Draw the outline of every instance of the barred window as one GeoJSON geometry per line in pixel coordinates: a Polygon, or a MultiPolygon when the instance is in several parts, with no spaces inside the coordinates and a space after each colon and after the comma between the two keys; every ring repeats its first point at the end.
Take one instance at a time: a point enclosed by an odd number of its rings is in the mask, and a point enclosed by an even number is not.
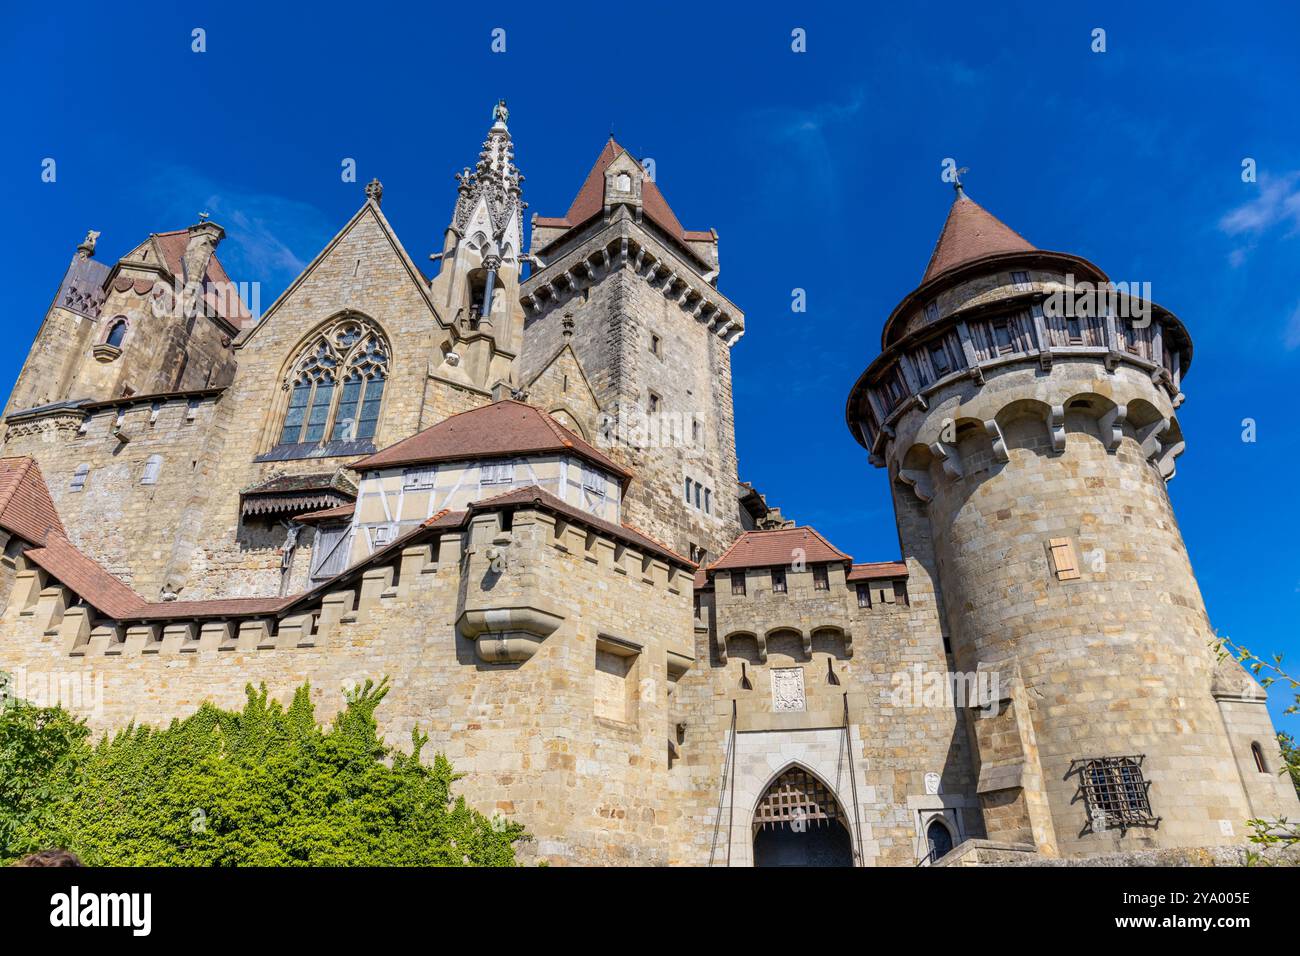
{"type": "Polygon", "coordinates": [[[787,593],[786,572],[782,567],[781,569],[774,569],[771,571],[772,591],[775,593],[787,593]]]}
{"type": "Polygon", "coordinates": [[[746,594],[746,583],[744,571],[733,571],[731,574],[731,589],[733,595],[742,596],[746,594]]]}
{"type": "Polygon", "coordinates": [[[827,569],[824,565],[814,567],[813,572],[814,590],[829,590],[828,574],[827,569]]]}
{"type": "Polygon", "coordinates": [[[386,384],[389,361],[389,345],[381,333],[367,322],[357,317],[347,317],[332,324],[306,348],[290,373],[284,387],[291,392],[279,440],[279,444],[319,444],[328,439],[345,441],[374,438],[386,384]]]}
{"type": "Polygon", "coordinates": [[[1080,774],[1080,786],[1093,827],[1152,825],[1160,820],[1153,815],[1148,793],[1149,783],[1144,780],[1141,765],[1144,759],[1142,755],[1121,756],[1081,759],[1073,762],[1071,770],[1080,774]]]}

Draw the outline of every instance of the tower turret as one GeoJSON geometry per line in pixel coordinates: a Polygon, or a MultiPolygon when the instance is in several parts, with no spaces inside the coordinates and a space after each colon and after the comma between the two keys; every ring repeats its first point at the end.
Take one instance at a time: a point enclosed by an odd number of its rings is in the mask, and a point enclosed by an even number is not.
{"type": "Polygon", "coordinates": [[[514,163],[514,149],[507,123],[509,112],[503,99],[493,108],[493,123],[481,148],[476,165],[457,174],[457,198],[451,222],[445,231],[443,251],[432,258],[441,260],[439,272],[431,284],[435,300],[453,326],[454,335],[443,347],[444,374],[451,378],[462,378],[490,389],[499,383],[514,384],[513,363],[522,342],[523,316],[519,296],[523,227],[522,175],[514,163]]]}
{"type": "Polygon", "coordinates": [[[1112,284],[1098,267],[1077,256],[1038,249],[970,199],[959,189],[920,285],[887,317],[880,354],[853,386],[846,421],[874,464],[888,469],[904,554],[917,559],[935,579],[958,672],[992,671],[999,696],[996,711],[969,721],[979,764],[978,791],[990,839],[1035,843],[1042,852],[1081,855],[1146,846],[1190,846],[1236,842],[1262,802],[1294,816],[1296,797],[1279,786],[1257,801],[1237,767],[1249,723],[1229,714],[1216,688],[1212,630],[1166,490],[1184,442],[1177,415],[1193,345],[1180,320],[1151,300],[1148,285],[1112,284]]]}
{"type": "Polygon", "coordinates": [[[718,236],[714,230],[684,230],[649,170],[610,136],[564,217],[533,217],[531,243],[534,270],[522,287],[522,303],[527,311],[521,382],[538,401],[545,395],[549,410],[565,411],[591,439],[639,475],[627,498],[628,518],[684,554],[719,556],[741,531],[729,351],[743,333],[743,313],[718,290],[718,236]],[[588,385],[596,414],[584,416],[577,394],[588,385]],[[571,375],[563,371],[571,356],[582,371],[571,375]]]}

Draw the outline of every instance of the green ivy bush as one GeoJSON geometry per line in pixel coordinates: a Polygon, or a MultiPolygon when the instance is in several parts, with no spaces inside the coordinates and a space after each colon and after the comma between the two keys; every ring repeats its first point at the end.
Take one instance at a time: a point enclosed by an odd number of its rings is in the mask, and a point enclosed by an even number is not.
{"type": "Polygon", "coordinates": [[[0,862],[49,847],[69,848],[90,865],[257,866],[471,865],[513,866],[515,843],[526,837],[521,825],[488,818],[451,793],[458,776],[441,753],[427,766],[419,758],[428,737],[414,731],[410,754],[382,744],[374,714],[388,690],[387,679],[377,686],[369,681],[350,695],[330,728],[317,725],[308,686],[299,687],[287,709],[249,685],[245,707],[236,713],[204,703],[194,714],[163,729],[132,725],[92,746],[85,725],[62,710],[12,701],[0,710],[0,862]]]}

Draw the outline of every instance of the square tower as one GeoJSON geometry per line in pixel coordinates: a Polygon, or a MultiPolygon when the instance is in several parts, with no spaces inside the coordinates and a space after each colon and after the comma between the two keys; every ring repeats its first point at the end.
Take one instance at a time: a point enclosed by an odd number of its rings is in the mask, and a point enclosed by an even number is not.
{"type": "Polygon", "coordinates": [[[547,410],[575,421],[588,439],[638,474],[626,500],[626,518],[691,558],[719,556],[741,532],[729,351],[743,332],[743,313],[715,287],[719,273],[717,232],[684,230],[659,190],[650,171],[610,137],[564,218],[533,217],[530,255],[534,272],[520,287],[525,319],[520,381],[524,388],[546,397],[547,410]],[[578,388],[589,389],[599,412],[583,414],[576,395],[571,409],[565,395],[578,388]],[[560,358],[569,350],[577,357],[584,382],[574,383],[561,369],[560,358]]]}

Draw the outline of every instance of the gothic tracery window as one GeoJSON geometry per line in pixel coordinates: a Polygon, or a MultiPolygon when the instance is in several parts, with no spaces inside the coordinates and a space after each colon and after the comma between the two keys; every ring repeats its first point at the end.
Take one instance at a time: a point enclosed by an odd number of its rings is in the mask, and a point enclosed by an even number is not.
{"type": "Polygon", "coordinates": [[[389,347],[381,332],[359,318],[347,317],[333,324],[310,343],[293,367],[284,385],[290,392],[289,402],[279,440],[279,444],[317,444],[326,440],[341,441],[370,439],[374,437],[388,373],[389,347]]]}

